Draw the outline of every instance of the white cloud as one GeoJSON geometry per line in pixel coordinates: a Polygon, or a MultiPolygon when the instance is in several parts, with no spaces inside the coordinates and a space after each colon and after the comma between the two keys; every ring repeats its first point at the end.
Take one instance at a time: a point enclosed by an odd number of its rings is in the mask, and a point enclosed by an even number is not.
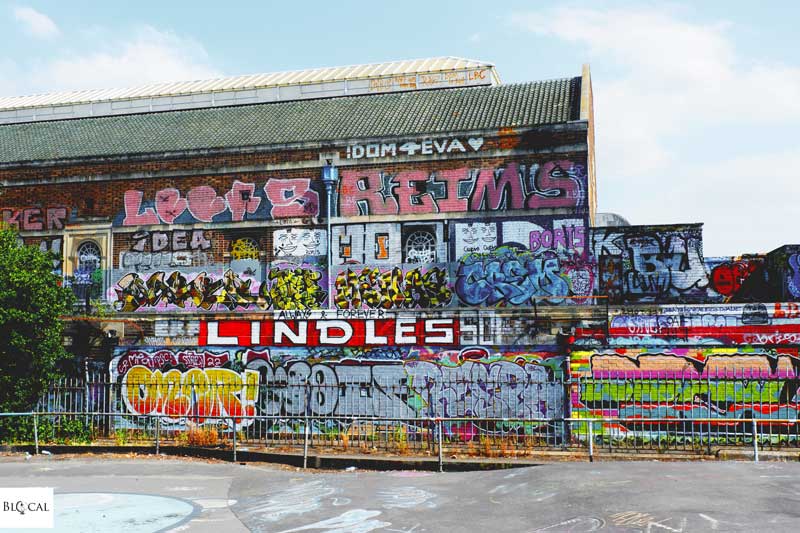
{"type": "Polygon", "coordinates": [[[549,38],[555,38],[584,48],[593,64],[599,197],[601,210],[616,210],[635,223],[706,221],[706,249],[733,254],[763,249],[766,242],[773,244],[776,236],[786,242],[799,240],[789,213],[795,212],[800,170],[780,163],[783,189],[772,188],[769,204],[784,228],[767,241],[763,232],[752,232],[760,223],[742,213],[752,211],[755,190],[759,201],[774,176],[764,174],[792,151],[785,148],[786,139],[777,138],[772,153],[731,154],[731,148],[716,140],[720,131],[740,129],[743,137],[757,135],[763,140],[771,128],[796,124],[800,117],[800,67],[759,61],[745,61],[734,45],[732,25],[724,21],[712,24],[686,20],[666,9],[592,9],[562,7],[512,15],[511,24],[549,38]],[[709,195],[711,183],[719,187],[709,195]]]}
{"type": "Polygon", "coordinates": [[[35,80],[42,83],[48,83],[59,89],[122,87],[161,82],[214,78],[220,76],[220,72],[209,64],[207,54],[202,45],[192,39],[179,37],[173,33],[160,31],[152,27],[144,27],[136,32],[133,39],[112,45],[109,50],[73,57],[66,57],[53,61],[35,80]]]}
{"type": "Polygon", "coordinates": [[[108,32],[99,30],[87,33],[91,52],[85,53],[67,50],[48,60],[19,65],[13,86],[9,87],[0,84],[0,94],[26,94],[102,88],[130,87],[153,83],[215,78],[222,75],[220,70],[212,66],[205,48],[195,40],[148,26],[136,29],[131,35],[108,40],[108,32]]]}
{"type": "Polygon", "coordinates": [[[46,15],[30,7],[24,6],[13,7],[14,18],[23,24],[26,31],[35,37],[47,39],[55,37],[59,35],[60,31],[58,27],[52,19],[46,15]]]}

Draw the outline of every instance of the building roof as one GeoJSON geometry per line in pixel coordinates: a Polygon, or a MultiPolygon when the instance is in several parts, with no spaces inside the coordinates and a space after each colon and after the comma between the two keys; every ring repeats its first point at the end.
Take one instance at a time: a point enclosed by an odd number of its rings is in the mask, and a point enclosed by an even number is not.
{"type": "Polygon", "coordinates": [[[509,127],[520,128],[567,122],[579,118],[581,77],[529,83],[290,101],[238,106],[0,125],[0,165],[9,166],[30,162],[193,152],[203,150],[217,150],[388,137],[392,138],[497,129],[509,127]]]}
{"type": "Polygon", "coordinates": [[[86,90],[26,96],[0,97],[0,123],[61,119],[248,104],[301,99],[453,87],[487,85],[499,85],[500,79],[492,63],[455,57],[437,57],[423,59],[250,75],[204,80],[151,84],[130,88],[86,90]]]}

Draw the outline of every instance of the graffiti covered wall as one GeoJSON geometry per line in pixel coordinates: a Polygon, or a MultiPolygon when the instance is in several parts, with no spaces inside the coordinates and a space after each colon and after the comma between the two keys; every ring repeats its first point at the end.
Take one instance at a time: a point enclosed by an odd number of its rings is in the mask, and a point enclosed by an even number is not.
{"type": "Polygon", "coordinates": [[[614,303],[629,302],[641,302],[702,301],[706,297],[709,280],[702,254],[702,234],[699,225],[672,228],[662,227],[596,228],[592,232],[592,250],[598,264],[598,293],[607,295],[614,303]]]}
{"type": "Polygon", "coordinates": [[[196,184],[190,187],[127,189],[122,193],[122,209],[114,216],[113,270],[107,296],[118,312],[243,312],[273,310],[314,310],[332,306],[339,309],[436,309],[454,307],[505,307],[530,305],[539,297],[550,303],[589,303],[595,278],[588,250],[587,185],[584,162],[563,159],[501,163],[496,165],[422,170],[344,168],[332,207],[337,218],[330,236],[318,224],[324,210],[325,192],[318,179],[289,177],[237,178],[225,184],[196,184]],[[399,214],[400,222],[346,222],[350,217],[399,214]],[[446,214],[466,215],[479,212],[481,218],[449,220],[426,218],[446,214]],[[567,214],[530,217],[514,213],[535,212],[543,209],[567,214]],[[330,273],[325,269],[329,247],[334,268],[330,273]],[[237,232],[236,223],[246,228],[237,232]]]}
{"type": "Polygon", "coordinates": [[[800,379],[800,306],[790,303],[770,303],[658,306],[646,312],[633,307],[621,309],[610,317],[609,328],[577,328],[575,347],[570,356],[571,374],[576,380],[573,390],[572,413],[590,416],[685,419],[690,418],[795,418],[798,413],[800,379]]]}
{"type": "Polygon", "coordinates": [[[552,345],[462,346],[463,341],[498,340],[484,337],[482,329],[470,316],[461,320],[399,318],[244,321],[201,321],[196,340],[200,346],[183,348],[158,347],[120,348],[110,367],[112,378],[120,384],[126,411],[131,414],[164,414],[174,423],[215,421],[214,416],[234,419],[242,414],[283,415],[418,417],[445,416],[470,416],[522,418],[554,416],[563,407],[564,390],[553,378],[563,372],[563,359],[552,345]]]}

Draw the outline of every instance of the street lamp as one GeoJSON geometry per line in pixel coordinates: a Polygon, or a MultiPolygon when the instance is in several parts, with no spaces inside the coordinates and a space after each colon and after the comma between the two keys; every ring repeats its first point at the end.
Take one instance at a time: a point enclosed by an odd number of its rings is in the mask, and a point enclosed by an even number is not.
{"type": "Polygon", "coordinates": [[[326,208],[327,214],[326,218],[327,226],[327,276],[328,298],[328,309],[333,309],[332,258],[332,246],[333,238],[331,226],[331,207],[333,200],[333,191],[338,181],[338,168],[333,165],[331,160],[328,159],[322,169],[322,180],[326,190],[326,208]]]}

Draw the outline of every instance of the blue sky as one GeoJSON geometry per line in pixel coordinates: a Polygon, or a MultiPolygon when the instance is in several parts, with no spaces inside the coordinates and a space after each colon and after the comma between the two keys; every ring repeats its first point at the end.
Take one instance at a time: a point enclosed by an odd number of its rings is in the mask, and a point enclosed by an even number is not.
{"type": "Polygon", "coordinates": [[[799,2],[768,2],[757,7],[751,2],[548,2],[544,1],[460,2],[262,2],[139,1],[134,3],[73,1],[0,2],[0,95],[30,94],[70,89],[129,86],[144,83],[448,55],[493,61],[505,83],[579,75],[582,62],[591,63],[595,97],[597,140],[598,197],[601,210],[619,212],[635,224],[705,222],[705,252],[707,256],[768,251],[784,243],[800,243],[800,69],[799,2]]]}

